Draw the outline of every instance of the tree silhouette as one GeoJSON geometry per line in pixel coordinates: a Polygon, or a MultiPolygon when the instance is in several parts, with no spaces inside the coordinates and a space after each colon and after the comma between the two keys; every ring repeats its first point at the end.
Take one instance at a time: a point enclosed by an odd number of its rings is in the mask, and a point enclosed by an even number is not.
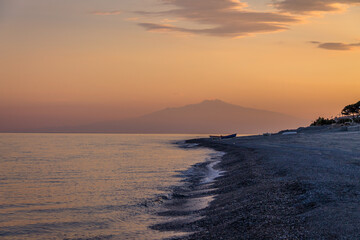
{"type": "Polygon", "coordinates": [[[349,115],[353,114],[351,115],[359,114],[360,112],[360,100],[359,102],[345,106],[341,113],[344,115],[349,115]]]}

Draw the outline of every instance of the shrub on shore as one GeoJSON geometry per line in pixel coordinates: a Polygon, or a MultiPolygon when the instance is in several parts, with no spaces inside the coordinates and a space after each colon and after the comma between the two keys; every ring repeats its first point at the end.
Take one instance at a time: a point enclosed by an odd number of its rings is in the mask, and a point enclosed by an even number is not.
{"type": "Polygon", "coordinates": [[[328,118],[326,119],[322,117],[320,117],[312,123],[311,126],[317,126],[330,125],[334,123],[335,123],[337,122],[333,119],[328,119],[328,118]]]}

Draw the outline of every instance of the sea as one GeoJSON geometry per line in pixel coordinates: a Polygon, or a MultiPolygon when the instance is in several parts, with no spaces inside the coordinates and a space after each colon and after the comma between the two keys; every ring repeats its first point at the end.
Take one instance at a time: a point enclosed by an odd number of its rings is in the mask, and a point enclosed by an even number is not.
{"type": "Polygon", "coordinates": [[[0,239],[70,239],[161,239],[184,234],[180,232],[163,232],[152,230],[149,226],[168,221],[169,217],[158,216],[156,213],[162,205],[163,199],[171,198],[173,188],[182,184],[187,173],[193,164],[215,159],[218,153],[212,150],[184,144],[184,140],[193,138],[204,137],[203,135],[170,135],[98,134],[0,134],[0,239]]]}

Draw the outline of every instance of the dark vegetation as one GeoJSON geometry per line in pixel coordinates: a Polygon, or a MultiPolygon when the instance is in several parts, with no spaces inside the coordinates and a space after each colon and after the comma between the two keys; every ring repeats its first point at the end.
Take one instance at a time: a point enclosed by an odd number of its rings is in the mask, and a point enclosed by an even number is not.
{"type": "Polygon", "coordinates": [[[320,117],[314,121],[311,125],[312,126],[317,126],[330,125],[334,123],[335,123],[337,122],[333,119],[331,119],[320,117]]]}
{"type": "Polygon", "coordinates": [[[311,125],[312,126],[319,126],[330,125],[335,123],[340,124],[350,123],[352,122],[356,123],[360,123],[360,100],[356,103],[345,106],[341,112],[343,116],[338,118],[332,118],[332,119],[320,117],[314,121],[311,125]]]}
{"type": "Polygon", "coordinates": [[[348,105],[344,107],[344,108],[341,113],[344,115],[348,116],[351,115],[356,116],[354,115],[359,115],[360,113],[360,101],[356,102],[358,103],[348,105]]]}

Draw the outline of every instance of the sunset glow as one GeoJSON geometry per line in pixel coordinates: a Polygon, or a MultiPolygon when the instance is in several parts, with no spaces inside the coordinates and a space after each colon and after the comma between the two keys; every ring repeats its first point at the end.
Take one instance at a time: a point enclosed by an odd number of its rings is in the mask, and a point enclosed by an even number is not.
{"type": "Polygon", "coordinates": [[[124,0],[120,1],[110,0],[103,1],[95,0],[60,1],[50,0],[0,0],[0,66],[0,131],[25,127],[71,125],[138,116],[168,107],[176,107],[199,102],[205,99],[219,99],[242,106],[279,112],[311,120],[321,115],[330,116],[338,114],[344,105],[358,100],[360,92],[360,2],[356,0],[328,1],[280,0],[276,1],[264,0],[244,1],[222,0],[124,0]]]}

